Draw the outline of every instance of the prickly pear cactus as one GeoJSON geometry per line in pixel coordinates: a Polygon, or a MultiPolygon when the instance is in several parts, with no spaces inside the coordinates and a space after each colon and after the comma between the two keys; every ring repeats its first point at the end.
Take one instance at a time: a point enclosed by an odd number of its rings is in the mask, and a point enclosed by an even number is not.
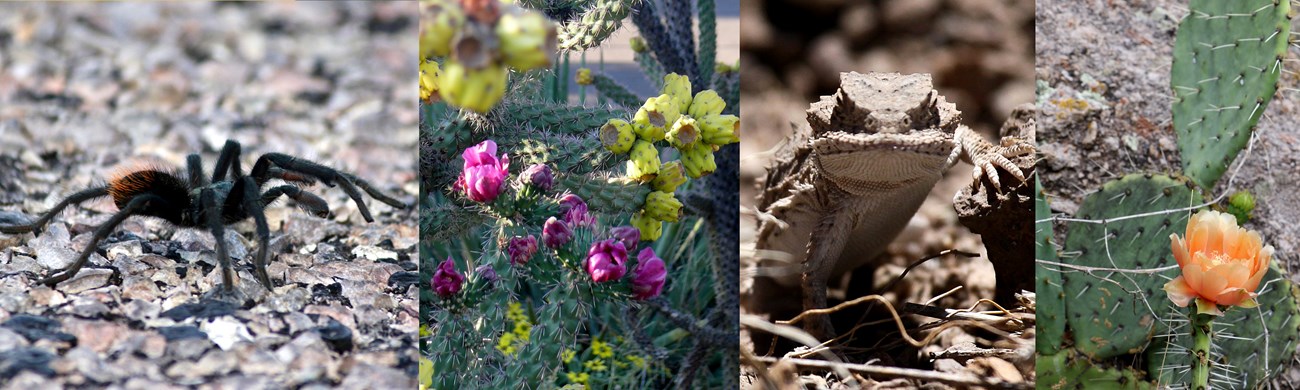
{"type": "Polygon", "coordinates": [[[1134,369],[1108,368],[1096,364],[1085,359],[1078,358],[1073,351],[1064,351],[1054,355],[1037,357],[1037,371],[1038,375],[1036,379],[1037,389],[1155,389],[1155,385],[1143,379],[1142,372],[1134,369]]]}
{"type": "MultiPolygon", "coordinates": [[[[1297,289],[1274,263],[1263,279],[1260,295],[1257,299],[1261,306],[1252,309],[1234,308],[1215,321],[1211,352],[1211,386],[1217,388],[1256,388],[1286,363],[1296,351],[1300,314],[1297,310],[1297,289]]],[[[1192,344],[1187,328],[1186,313],[1180,309],[1162,316],[1180,318],[1173,322],[1170,330],[1158,338],[1146,355],[1150,371],[1162,384],[1175,385],[1189,382],[1189,368],[1193,358],[1186,346],[1192,344]]]]}
{"type": "Polygon", "coordinates": [[[1173,109],[1173,124],[1178,136],[1178,144],[1185,174],[1204,188],[1212,188],[1241,150],[1245,148],[1252,130],[1275,92],[1290,35],[1289,1],[1258,0],[1246,1],[1192,0],[1189,14],[1179,26],[1175,43],[1171,73],[1171,85],[1175,94],[1173,109]]]}
{"type": "MultiPolygon", "coordinates": [[[[1110,271],[1078,272],[1063,272],[1065,299],[1071,303],[1067,308],[1067,322],[1074,335],[1075,348],[1092,359],[1101,359],[1144,351],[1157,331],[1158,319],[1151,307],[1164,307],[1169,301],[1162,285],[1180,272],[1175,268],[1156,274],[1134,274],[1110,271]]],[[[1149,270],[1177,264],[1170,250],[1170,234],[1184,232],[1191,210],[1125,219],[1098,224],[1073,224],[1067,235],[1063,252],[1079,254],[1069,263],[1080,266],[1110,269],[1149,270]]],[[[1147,174],[1132,174],[1106,184],[1101,190],[1088,196],[1081,205],[1076,216],[1083,219],[1098,220],[1184,208],[1205,202],[1201,190],[1185,178],[1147,174]]]]}
{"type": "MultiPolygon", "coordinates": [[[[1036,350],[1041,354],[1054,354],[1060,349],[1064,336],[1066,311],[1061,272],[1054,272],[1054,268],[1038,264],[1035,272],[1036,312],[1036,350]]],[[[1052,232],[1051,211],[1041,184],[1035,178],[1036,200],[1035,207],[1036,231],[1035,235],[1036,247],[1036,259],[1057,262],[1059,257],[1052,241],[1052,232]]]]}

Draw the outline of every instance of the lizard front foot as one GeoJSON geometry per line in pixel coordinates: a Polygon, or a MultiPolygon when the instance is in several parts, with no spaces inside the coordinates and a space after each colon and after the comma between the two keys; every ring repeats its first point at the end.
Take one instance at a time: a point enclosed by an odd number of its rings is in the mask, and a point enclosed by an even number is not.
{"type": "Polygon", "coordinates": [[[1025,182],[1025,177],[1022,170],[1011,160],[1018,157],[1034,153],[1035,146],[1016,137],[1004,137],[999,145],[995,145],[989,142],[977,133],[965,126],[959,126],[955,133],[955,137],[963,159],[974,166],[972,173],[972,192],[977,192],[980,184],[984,178],[988,179],[994,189],[1000,192],[1001,182],[996,168],[1001,168],[1009,173],[1019,182],[1025,182]]]}

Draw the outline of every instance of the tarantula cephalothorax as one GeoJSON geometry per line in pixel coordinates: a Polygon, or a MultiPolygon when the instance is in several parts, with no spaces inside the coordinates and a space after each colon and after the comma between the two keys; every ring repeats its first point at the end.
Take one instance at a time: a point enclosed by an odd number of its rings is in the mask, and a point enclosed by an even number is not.
{"type": "Polygon", "coordinates": [[[90,242],[69,267],[56,271],[41,282],[51,287],[75,275],[97,249],[97,245],[128,217],[137,215],[157,217],[179,227],[204,227],[214,235],[218,260],[223,270],[223,291],[233,292],[233,278],[224,237],[224,226],[252,217],[255,223],[258,242],[258,251],[253,264],[257,280],[269,290],[272,286],[267,272],[269,231],[263,207],[283,195],[294,199],[302,208],[319,217],[328,217],[330,213],[327,203],[319,197],[290,184],[280,185],[260,193],[261,187],[271,179],[308,184],[318,181],[332,187],[338,184],[356,203],[359,211],[367,222],[374,222],[358,188],[380,201],[396,208],[406,208],[403,203],[384,194],[367,182],[352,175],[309,161],[278,153],[266,153],[259,157],[248,175],[243,174],[239,161],[241,146],[236,141],[226,141],[210,179],[202,174],[202,160],[198,154],[188,155],[186,175],[156,166],[131,167],[111,175],[107,184],[79,191],[65,198],[34,222],[22,225],[0,226],[0,232],[12,234],[31,232],[38,234],[50,220],[68,206],[104,196],[111,196],[119,211],[96,229],[90,242]]]}

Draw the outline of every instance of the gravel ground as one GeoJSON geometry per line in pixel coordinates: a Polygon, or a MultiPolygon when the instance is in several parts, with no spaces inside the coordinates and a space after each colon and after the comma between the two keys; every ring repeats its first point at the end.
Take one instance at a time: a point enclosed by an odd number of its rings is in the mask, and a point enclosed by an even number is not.
{"type": "MultiPolygon", "coordinates": [[[[742,114],[741,216],[742,268],[752,261],[756,224],[752,211],[757,193],[757,181],[764,176],[769,157],[766,152],[791,133],[791,125],[806,126],[805,111],[818,96],[832,94],[838,88],[840,71],[921,72],[934,74],[935,88],[963,113],[963,122],[994,140],[999,128],[1015,106],[1033,101],[1033,2],[972,0],[816,1],[744,0],[741,7],[742,114]]],[[[961,187],[970,183],[971,166],[963,163],[952,168],[875,266],[862,267],[843,283],[849,288],[832,290],[831,305],[882,288],[913,261],[949,248],[982,254],[976,259],[948,256],[924,263],[884,295],[895,302],[924,302],[956,287],[963,288],[933,303],[937,306],[966,309],[982,298],[993,298],[996,276],[981,239],[959,223],[952,199],[961,187]]],[[[969,373],[1021,383],[1033,375],[1032,358],[928,359],[929,354],[974,347],[1016,348],[1014,341],[977,331],[950,330],[926,348],[897,348],[896,326],[888,324],[856,331],[856,339],[843,343],[842,348],[850,360],[960,374],[969,373]]],[[[834,317],[837,330],[843,332],[864,321],[858,313],[834,317]]],[[[867,382],[871,386],[919,386],[920,381],[867,382]]],[[[910,328],[933,320],[917,316],[904,317],[910,328]]],[[[742,270],[742,294],[746,294],[750,273],[742,270]]],[[[759,356],[767,352],[767,343],[756,346],[759,356]]],[[[741,348],[756,348],[745,336],[741,348]]],[[[822,381],[807,375],[803,379],[822,381]]]]}
{"type": "MultiPolygon", "coordinates": [[[[71,193],[101,182],[114,166],[145,156],[181,168],[186,154],[200,152],[209,168],[226,139],[242,142],[246,169],[264,152],[281,152],[349,171],[409,204],[416,195],[416,3],[385,4],[352,3],[196,4],[8,4],[0,7],[0,220],[37,216],[71,193]]],[[[269,292],[256,283],[248,260],[257,246],[250,221],[232,225],[225,238],[237,262],[237,288],[249,298],[241,307],[204,298],[221,284],[212,237],[207,231],[176,228],[152,218],[132,217],[108,238],[78,276],[51,289],[34,281],[71,261],[90,239],[92,229],[117,210],[110,200],[91,201],[60,214],[40,236],[0,234],[0,387],[18,389],[69,386],[136,388],[226,387],[245,388],[331,387],[356,388],[414,388],[418,302],[415,211],[395,209],[366,197],[376,222],[367,224],[341,189],[318,186],[304,188],[327,200],[335,217],[321,220],[282,201],[266,210],[272,231],[270,275],[277,288],[269,292]]]]}
{"type": "MultiPolygon", "coordinates": [[[[1169,85],[1174,37],[1179,20],[1188,13],[1185,2],[1169,0],[1134,2],[1042,0],[1038,3],[1036,21],[1038,98],[1040,102],[1039,143],[1046,159],[1037,166],[1044,188],[1051,198],[1053,213],[1073,215],[1085,196],[1099,189],[1102,184],[1128,173],[1143,172],[1169,173],[1182,171],[1171,121],[1172,94],[1169,85]],[[1052,103],[1072,98],[1088,102],[1083,109],[1052,103]]],[[[1256,127],[1253,151],[1240,155],[1235,164],[1242,164],[1230,186],[1231,169],[1210,194],[1214,196],[1247,188],[1255,196],[1257,207],[1246,228],[1257,230],[1276,250],[1274,259],[1292,271],[1291,280],[1300,281],[1295,272],[1300,269],[1300,238],[1295,234],[1300,216],[1300,194],[1293,190],[1300,185],[1300,143],[1293,127],[1300,110],[1295,88],[1300,87],[1300,80],[1295,72],[1298,51],[1293,44],[1282,76],[1281,87],[1256,127]]],[[[1276,387],[1293,388],[1300,382],[1300,370],[1293,362],[1273,383],[1276,387]]]]}

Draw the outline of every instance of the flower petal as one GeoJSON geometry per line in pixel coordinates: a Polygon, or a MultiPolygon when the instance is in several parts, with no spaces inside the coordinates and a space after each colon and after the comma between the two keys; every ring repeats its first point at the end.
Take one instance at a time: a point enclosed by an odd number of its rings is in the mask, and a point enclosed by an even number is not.
{"type": "Polygon", "coordinates": [[[1196,297],[1196,293],[1187,284],[1185,279],[1181,276],[1180,276],[1168,282],[1164,287],[1164,290],[1168,293],[1169,299],[1176,305],[1180,307],[1185,307],[1196,297]]]}
{"type": "Polygon", "coordinates": [[[1241,288],[1228,288],[1214,297],[1214,301],[1220,305],[1229,306],[1239,306],[1244,301],[1251,300],[1257,295],[1254,293],[1241,288]]]}
{"type": "Polygon", "coordinates": [[[1203,299],[1198,298],[1196,300],[1198,314],[1206,314],[1220,316],[1224,313],[1217,307],[1219,306],[1214,303],[1203,299]]]}
{"type": "Polygon", "coordinates": [[[1213,268],[1203,273],[1200,286],[1193,285],[1199,296],[1211,299],[1221,292],[1229,287],[1229,281],[1225,274],[1226,270],[1225,268],[1234,265],[1231,263],[1227,263],[1213,268]]]}
{"type": "Polygon", "coordinates": [[[1173,253],[1176,260],[1180,267],[1185,267],[1189,258],[1189,256],[1186,245],[1183,239],[1176,234],[1170,234],[1171,246],[1171,250],[1173,253]]]}

